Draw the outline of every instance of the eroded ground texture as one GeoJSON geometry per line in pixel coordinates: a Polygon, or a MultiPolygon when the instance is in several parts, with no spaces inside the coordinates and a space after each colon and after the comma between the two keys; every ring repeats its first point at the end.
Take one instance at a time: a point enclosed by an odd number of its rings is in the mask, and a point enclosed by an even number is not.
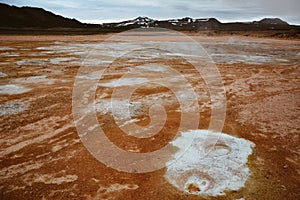
{"type": "MultiPolygon", "coordinates": [[[[295,40],[283,40],[234,36],[205,37],[194,34],[192,38],[201,44],[214,61],[225,87],[226,103],[218,101],[218,93],[212,102],[210,90],[203,77],[187,59],[195,56],[191,50],[189,54],[161,50],[160,46],[165,44],[183,47],[188,50],[192,45],[178,37],[168,37],[160,33],[140,38],[133,34],[114,41],[102,42],[111,35],[100,36],[0,36],[0,199],[177,199],[300,199],[299,137],[300,129],[300,42],[295,40]],[[173,144],[172,155],[166,164],[178,160],[175,164],[147,173],[119,171],[100,162],[87,150],[79,136],[84,137],[84,133],[77,134],[76,123],[85,123],[86,130],[90,131],[99,126],[113,144],[124,150],[138,154],[151,152],[173,144]],[[203,141],[202,137],[214,133],[197,130],[190,147],[187,151],[180,149],[184,142],[188,142],[189,123],[200,122],[194,129],[208,129],[213,109],[226,105],[226,117],[222,132],[225,133],[217,143],[211,144],[203,141]],[[84,87],[85,82],[96,82],[96,88],[86,88],[81,91],[83,104],[89,99],[89,92],[95,92],[93,105],[87,105],[82,117],[76,120],[72,108],[73,87],[76,81],[84,87]],[[90,113],[91,109],[95,110],[98,126],[83,118],[90,113]],[[151,105],[162,104],[166,111],[161,113],[157,109],[151,119],[151,105]],[[117,88],[124,95],[134,88],[129,100],[112,93],[117,88]],[[191,118],[180,128],[180,118],[182,110],[191,118]],[[127,125],[138,124],[142,131],[141,136],[127,125]],[[81,67],[94,69],[89,73],[77,74],[81,67]],[[185,79],[194,93],[190,92],[182,82],[181,78],[185,79]],[[162,129],[157,129],[159,123],[165,118],[167,119],[162,129]],[[191,114],[198,108],[199,120],[191,114]],[[175,157],[182,151],[186,152],[183,157],[175,157]],[[175,139],[178,130],[185,131],[175,139]],[[208,147],[213,152],[205,152],[208,147]],[[103,73],[100,80],[99,73],[103,73]],[[180,100],[184,102],[182,107],[180,100]]],[[[156,160],[150,159],[142,163],[141,168],[155,165],[156,160]]],[[[107,157],[114,155],[114,151],[104,152],[107,157]]]]}

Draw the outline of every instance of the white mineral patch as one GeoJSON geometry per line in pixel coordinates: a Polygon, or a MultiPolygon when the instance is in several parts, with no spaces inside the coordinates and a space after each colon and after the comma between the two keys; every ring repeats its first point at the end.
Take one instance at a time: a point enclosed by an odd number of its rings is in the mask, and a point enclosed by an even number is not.
{"type": "Polygon", "coordinates": [[[98,73],[90,73],[92,74],[84,75],[77,76],[77,78],[82,79],[93,80],[97,80],[101,78],[101,75],[98,73]]]}
{"type": "Polygon", "coordinates": [[[233,64],[243,62],[243,63],[252,64],[260,64],[273,62],[275,60],[270,56],[265,56],[251,55],[233,54],[211,54],[211,55],[215,62],[220,63],[224,63],[233,64]]]}
{"type": "Polygon", "coordinates": [[[0,72],[0,78],[3,77],[7,77],[7,74],[6,74],[2,72],[0,72]]]}
{"type": "Polygon", "coordinates": [[[231,44],[235,44],[236,43],[236,39],[234,37],[230,37],[228,40],[228,43],[231,44]]]}
{"type": "Polygon", "coordinates": [[[54,177],[51,175],[46,174],[44,175],[40,175],[36,178],[35,178],[34,182],[41,182],[47,184],[55,184],[59,185],[65,183],[73,182],[77,180],[78,178],[78,176],[76,175],[68,175],[61,177],[54,177]]]}
{"type": "Polygon", "coordinates": [[[29,91],[32,89],[28,88],[24,87],[24,86],[12,84],[7,84],[9,85],[4,85],[0,86],[0,94],[10,94],[8,95],[17,94],[21,94],[29,91]]]}
{"type": "MultiPolygon", "coordinates": [[[[115,199],[112,195],[115,193],[121,194],[123,191],[130,190],[135,190],[139,188],[139,186],[135,184],[122,184],[117,183],[113,184],[108,187],[100,186],[96,193],[97,194],[93,196],[89,195],[86,196],[86,199],[89,200],[101,199],[102,200],[115,199]]],[[[96,182],[98,182],[98,180],[96,179],[92,179],[96,182]]]]}
{"type": "Polygon", "coordinates": [[[56,64],[60,64],[62,62],[66,62],[71,61],[77,58],[73,57],[56,57],[58,58],[54,58],[50,60],[50,63],[56,65],[56,64]]]}
{"type": "Polygon", "coordinates": [[[46,64],[46,62],[42,60],[20,60],[22,61],[18,61],[15,63],[19,66],[28,65],[37,66],[41,66],[46,64]]]}
{"type": "Polygon", "coordinates": [[[0,50],[14,50],[14,48],[5,46],[0,46],[0,50]]]}
{"type": "Polygon", "coordinates": [[[100,86],[109,87],[116,87],[127,86],[140,84],[148,82],[148,79],[144,78],[120,78],[122,79],[113,80],[109,82],[103,83],[99,83],[100,86]]]}
{"type": "Polygon", "coordinates": [[[42,76],[32,76],[23,78],[15,79],[15,81],[19,82],[28,83],[39,82],[44,81],[45,78],[46,80],[46,76],[44,75],[40,75],[42,76]]]}
{"type": "Polygon", "coordinates": [[[182,132],[181,136],[172,142],[173,145],[179,148],[179,150],[174,156],[174,160],[168,162],[165,177],[168,181],[178,189],[186,193],[207,196],[214,196],[225,195],[224,191],[229,190],[238,190],[244,186],[251,173],[246,164],[249,156],[252,152],[252,148],[256,145],[250,141],[240,138],[238,138],[222,133],[213,132],[208,130],[191,130],[193,131],[182,132]],[[188,149],[183,149],[187,144],[191,144],[188,149]]]}
{"type": "Polygon", "coordinates": [[[107,60],[105,60],[97,58],[92,58],[88,57],[86,58],[82,61],[80,60],[76,60],[69,62],[70,65],[74,65],[87,66],[93,66],[104,67],[102,68],[107,67],[107,65],[111,63],[113,61],[107,60]]]}
{"type": "Polygon", "coordinates": [[[150,71],[160,72],[164,72],[170,70],[166,67],[157,65],[145,65],[141,66],[137,67],[137,68],[150,71]]]}
{"type": "Polygon", "coordinates": [[[68,80],[61,79],[57,79],[49,78],[45,75],[41,75],[37,76],[33,76],[21,78],[14,79],[12,82],[12,83],[23,84],[37,84],[35,83],[50,85],[55,83],[56,82],[67,82],[68,80]]]}
{"type": "Polygon", "coordinates": [[[8,103],[0,105],[0,116],[5,115],[9,115],[18,113],[23,111],[27,108],[27,104],[23,102],[11,102],[9,103],[8,103]]]}
{"type": "Polygon", "coordinates": [[[19,55],[19,53],[13,52],[4,52],[6,53],[2,53],[1,56],[10,57],[20,56],[19,55]]]}
{"type": "Polygon", "coordinates": [[[118,110],[117,116],[113,116],[119,118],[121,118],[130,117],[126,111],[127,108],[129,108],[131,117],[135,117],[141,114],[142,112],[142,104],[138,102],[129,102],[129,103],[124,100],[112,99],[113,100],[107,99],[103,99],[96,103],[96,111],[101,113],[102,114],[107,114],[112,112],[112,108],[114,108],[114,110],[118,110]]]}
{"type": "Polygon", "coordinates": [[[139,188],[139,186],[135,184],[123,184],[123,185],[116,183],[117,184],[112,184],[110,187],[106,188],[107,192],[119,191],[124,190],[135,190],[139,188]]]}

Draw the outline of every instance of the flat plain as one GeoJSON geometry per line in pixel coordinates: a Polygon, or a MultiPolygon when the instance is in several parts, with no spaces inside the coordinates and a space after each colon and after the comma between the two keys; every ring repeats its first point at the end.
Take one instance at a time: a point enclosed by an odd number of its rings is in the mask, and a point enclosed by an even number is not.
{"type": "MultiPolygon", "coordinates": [[[[177,87],[179,95],[187,96],[186,88],[178,86],[178,80],[168,70],[173,69],[186,79],[197,96],[199,111],[199,129],[207,129],[210,123],[212,107],[219,107],[218,102],[211,101],[209,88],[206,84],[205,79],[187,59],[196,55],[175,53],[159,50],[162,43],[189,48],[190,44],[179,37],[172,37],[154,34],[140,38],[135,35],[122,36],[120,40],[106,42],[112,35],[70,36],[0,36],[0,199],[206,199],[300,199],[299,183],[300,175],[299,157],[300,107],[300,41],[291,39],[261,38],[238,36],[203,36],[195,34],[189,36],[203,47],[216,66],[225,89],[226,103],[226,116],[222,132],[238,138],[243,138],[254,143],[253,154],[249,156],[247,165],[252,173],[243,187],[237,191],[225,191],[226,195],[205,197],[186,193],[177,189],[165,178],[166,168],[147,173],[131,173],[119,171],[105,165],[92,156],[82,142],[76,129],[72,106],[74,99],[74,83],[79,80],[98,80],[95,96],[95,109],[99,125],[110,140],[119,147],[130,152],[141,153],[154,151],[163,147],[172,141],[177,133],[180,122],[180,105],[172,90],[155,82],[168,82],[177,87]],[[144,127],[150,123],[149,108],[154,103],[163,104],[166,110],[167,120],[163,128],[159,133],[148,138],[137,138],[126,134],[119,128],[132,122],[144,127]],[[131,118],[126,122],[127,112],[123,113],[124,99],[111,96],[116,87],[126,92],[133,87],[137,88],[131,96],[130,105],[131,118]],[[80,68],[89,68],[103,71],[102,77],[97,73],[78,74],[80,68]],[[111,112],[112,108],[118,110],[119,125],[111,112]],[[130,75],[118,81],[125,73],[130,75]]],[[[156,116],[159,122],[161,116],[156,116]]]]}

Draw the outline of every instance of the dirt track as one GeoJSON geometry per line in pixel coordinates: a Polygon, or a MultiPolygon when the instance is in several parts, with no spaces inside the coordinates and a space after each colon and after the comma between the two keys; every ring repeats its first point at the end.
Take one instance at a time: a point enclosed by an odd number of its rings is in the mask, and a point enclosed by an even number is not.
{"type": "MultiPolygon", "coordinates": [[[[0,131],[0,199],[202,199],[201,196],[189,195],[177,190],[164,177],[166,169],[141,174],[120,172],[107,167],[95,159],[82,144],[75,128],[72,111],[72,97],[74,83],[78,69],[84,64],[90,66],[101,60],[100,65],[111,57],[122,52],[123,48],[130,48],[125,42],[118,41],[111,47],[100,51],[100,56],[83,61],[89,50],[110,36],[0,36],[0,73],[0,131]]],[[[299,164],[300,100],[300,42],[291,40],[263,39],[244,37],[215,37],[193,36],[193,39],[201,43],[216,63],[225,86],[227,104],[226,121],[222,132],[252,141],[256,146],[253,154],[249,158],[248,165],[252,173],[244,188],[238,191],[227,192],[226,196],[210,197],[208,199],[300,199],[299,181],[300,177],[300,168],[299,164]]],[[[179,126],[180,113],[177,112],[179,105],[169,89],[161,86],[141,87],[132,96],[133,102],[163,100],[167,109],[168,120],[162,132],[148,140],[133,138],[122,133],[105,107],[105,99],[110,99],[114,87],[113,82],[130,69],[149,63],[170,66],[185,76],[199,96],[200,120],[199,128],[203,129],[208,128],[212,105],[208,89],[191,64],[186,62],[182,55],[158,54],[154,49],[155,57],[148,57],[144,51],[136,52],[141,57],[124,56],[117,59],[99,82],[96,97],[99,101],[97,116],[102,129],[113,143],[128,151],[137,152],[147,152],[159,149],[169,143],[175,135],[179,126]]],[[[147,125],[150,120],[147,107],[137,107],[136,123],[140,125],[147,125]]],[[[145,76],[158,76],[162,73],[159,68],[145,76]]],[[[120,86],[126,91],[132,82],[129,81],[120,86]]],[[[94,79],[93,74],[88,74],[84,79],[94,79]]],[[[161,77],[169,80],[173,77],[161,77]]]]}

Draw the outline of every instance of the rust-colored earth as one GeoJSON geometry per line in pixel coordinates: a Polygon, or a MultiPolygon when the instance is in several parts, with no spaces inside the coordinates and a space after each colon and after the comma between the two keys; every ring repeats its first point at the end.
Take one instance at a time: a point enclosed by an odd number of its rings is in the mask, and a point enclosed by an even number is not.
{"type": "MultiPolygon", "coordinates": [[[[125,48],[132,48],[123,41],[117,41],[109,46],[104,46],[98,55],[89,60],[84,60],[90,51],[111,35],[77,36],[0,36],[0,199],[156,199],[292,199],[300,199],[299,137],[300,129],[300,40],[284,40],[268,38],[255,38],[239,36],[198,36],[193,33],[192,38],[201,44],[216,63],[226,90],[227,111],[223,132],[233,136],[247,139],[255,143],[254,153],[249,157],[248,164],[252,174],[243,188],[237,191],[227,191],[225,196],[207,197],[187,194],[178,190],[164,178],[165,168],[147,173],[133,173],[121,172],[108,167],[94,158],[82,143],[75,127],[72,110],[72,102],[73,88],[78,70],[83,65],[102,65],[113,56],[120,55],[125,48]]],[[[153,84],[149,87],[139,87],[132,96],[132,102],[159,101],[166,102],[167,118],[165,126],[158,134],[147,139],[137,139],[122,132],[107,109],[105,101],[110,99],[115,86],[110,85],[130,69],[147,64],[170,66],[185,77],[199,96],[200,120],[198,129],[208,129],[213,104],[210,100],[210,95],[204,81],[191,64],[185,61],[184,55],[174,55],[153,51],[154,56],[149,56],[142,50],[136,50],[140,57],[129,55],[119,57],[105,72],[99,83],[95,97],[99,100],[97,116],[100,125],[109,139],[117,146],[131,152],[149,152],[162,148],[175,138],[180,122],[180,106],[172,92],[168,88],[153,84]]],[[[133,119],[138,125],[145,126],[150,122],[147,106],[140,106],[133,119]]],[[[153,35],[140,40],[142,45],[152,45],[151,41],[159,37],[164,41],[170,39],[169,43],[181,42],[181,38],[171,38],[153,35]]],[[[164,72],[159,68],[140,77],[152,76],[171,79],[173,77],[164,77],[164,72]]],[[[131,84],[130,80],[119,87],[126,91],[131,84]]],[[[124,36],[124,40],[135,40],[136,36],[124,36]]],[[[83,79],[96,79],[92,74],[87,74],[83,79]]],[[[199,189],[191,185],[190,190],[195,191],[199,189]]]]}

